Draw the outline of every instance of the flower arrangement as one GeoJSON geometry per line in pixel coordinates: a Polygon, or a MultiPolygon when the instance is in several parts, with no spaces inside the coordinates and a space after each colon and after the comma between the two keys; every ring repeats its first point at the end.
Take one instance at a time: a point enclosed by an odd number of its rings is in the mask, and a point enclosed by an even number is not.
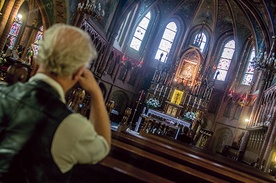
{"type": "Polygon", "coordinates": [[[150,108],[156,108],[160,106],[159,100],[158,100],[154,98],[150,98],[150,99],[146,101],[146,105],[150,108]]]}
{"type": "Polygon", "coordinates": [[[4,64],[6,61],[6,56],[3,51],[2,51],[0,55],[0,65],[4,64]]]}
{"type": "Polygon", "coordinates": [[[194,112],[186,112],[183,117],[184,120],[190,121],[194,121],[194,120],[196,117],[196,113],[194,112]]]}

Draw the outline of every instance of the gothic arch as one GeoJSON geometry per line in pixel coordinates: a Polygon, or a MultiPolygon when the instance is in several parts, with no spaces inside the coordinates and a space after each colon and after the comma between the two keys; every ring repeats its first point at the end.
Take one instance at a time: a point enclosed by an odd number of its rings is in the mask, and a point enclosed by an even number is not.
{"type": "Polygon", "coordinates": [[[114,110],[117,110],[121,116],[122,115],[124,114],[124,110],[125,110],[129,102],[129,98],[127,94],[124,92],[120,90],[115,90],[117,91],[112,92],[110,96],[110,99],[108,100],[111,100],[115,102],[115,105],[114,110]]]}
{"type": "Polygon", "coordinates": [[[217,133],[215,134],[213,138],[215,139],[214,146],[213,145],[215,152],[222,152],[225,145],[230,145],[232,143],[233,135],[232,131],[228,128],[221,128],[216,130],[217,133]]]}

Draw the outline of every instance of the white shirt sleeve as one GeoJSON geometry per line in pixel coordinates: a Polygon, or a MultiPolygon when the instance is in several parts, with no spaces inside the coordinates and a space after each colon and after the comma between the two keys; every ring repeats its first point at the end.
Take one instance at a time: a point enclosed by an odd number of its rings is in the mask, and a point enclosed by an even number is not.
{"type": "Polygon", "coordinates": [[[68,171],[76,164],[94,164],[100,161],[107,156],[110,150],[107,142],[102,136],[98,135],[93,126],[91,122],[86,118],[80,114],[75,113],[66,117],[60,125],[57,130],[54,136],[52,144],[51,152],[54,160],[57,165],[63,173],[68,171]]]}

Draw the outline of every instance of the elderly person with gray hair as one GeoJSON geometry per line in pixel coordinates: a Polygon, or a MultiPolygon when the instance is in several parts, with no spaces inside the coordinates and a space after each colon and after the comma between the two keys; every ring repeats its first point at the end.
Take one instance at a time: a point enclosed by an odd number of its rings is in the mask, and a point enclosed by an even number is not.
{"type": "Polygon", "coordinates": [[[56,24],[45,31],[36,62],[40,65],[37,73],[25,83],[17,83],[10,85],[2,84],[0,87],[0,182],[9,183],[17,182],[39,183],[48,182],[55,183],[68,182],[70,178],[70,172],[75,164],[95,164],[107,156],[110,150],[111,139],[110,122],[101,91],[91,72],[86,67],[89,62],[98,56],[88,34],[80,29],[75,27],[63,24],[56,24]],[[65,100],[65,93],[78,83],[91,97],[91,103],[89,119],[69,109],[65,100]]]}

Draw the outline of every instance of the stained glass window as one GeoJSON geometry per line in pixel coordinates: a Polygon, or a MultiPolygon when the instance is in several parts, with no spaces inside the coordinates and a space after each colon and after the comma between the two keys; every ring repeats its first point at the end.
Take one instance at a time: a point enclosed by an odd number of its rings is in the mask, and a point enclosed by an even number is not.
{"type": "Polygon", "coordinates": [[[254,71],[253,59],[255,56],[255,48],[252,48],[251,53],[249,59],[247,63],[247,66],[243,77],[242,84],[246,85],[250,85],[252,82],[254,71]]]}
{"type": "Polygon", "coordinates": [[[175,22],[172,22],[168,23],[163,34],[162,38],[155,56],[155,59],[160,59],[160,55],[163,54],[162,59],[161,57],[161,62],[166,62],[167,58],[173,43],[175,37],[177,32],[177,24],[176,26],[175,22]]]}
{"type": "Polygon", "coordinates": [[[151,18],[151,14],[149,11],[144,17],[139,24],[136,29],[130,45],[130,47],[138,51],[139,51],[141,44],[143,40],[149,24],[151,18]]]}
{"type": "Polygon", "coordinates": [[[42,40],[43,36],[43,26],[41,26],[39,31],[38,32],[34,41],[34,55],[37,55],[38,54],[39,46],[39,42],[42,40]]]}
{"type": "Polygon", "coordinates": [[[13,23],[9,33],[8,38],[10,42],[9,45],[9,49],[13,49],[13,48],[15,45],[15,43],[17,39],[19,33],[22,26],[22,20],[21,18],[17,18],[15,22],[13,23]]]}
{"type": "Polygon", "coordinates": [[[204,49],[206,44],[207,39],[205,33],[201,32],[203,33],[200,33],[196,34],[196,35],[193,41],[193,45],[194,45],[198,46],[201,52],[203,52],[204,49]]]}
{"type": "Polygon", "coordinates": [[[230,40],[230,41],[226,43],[222,52],[222,54],[220,58],[219,63],[218,62],[216,73],[214,77],[218,76],[216,77],[217,80],[225,81],[225,79],[227,75],[228,70],[230,66],[231,62],[235,49],[235,42],[234,40],[230,40]]]}

